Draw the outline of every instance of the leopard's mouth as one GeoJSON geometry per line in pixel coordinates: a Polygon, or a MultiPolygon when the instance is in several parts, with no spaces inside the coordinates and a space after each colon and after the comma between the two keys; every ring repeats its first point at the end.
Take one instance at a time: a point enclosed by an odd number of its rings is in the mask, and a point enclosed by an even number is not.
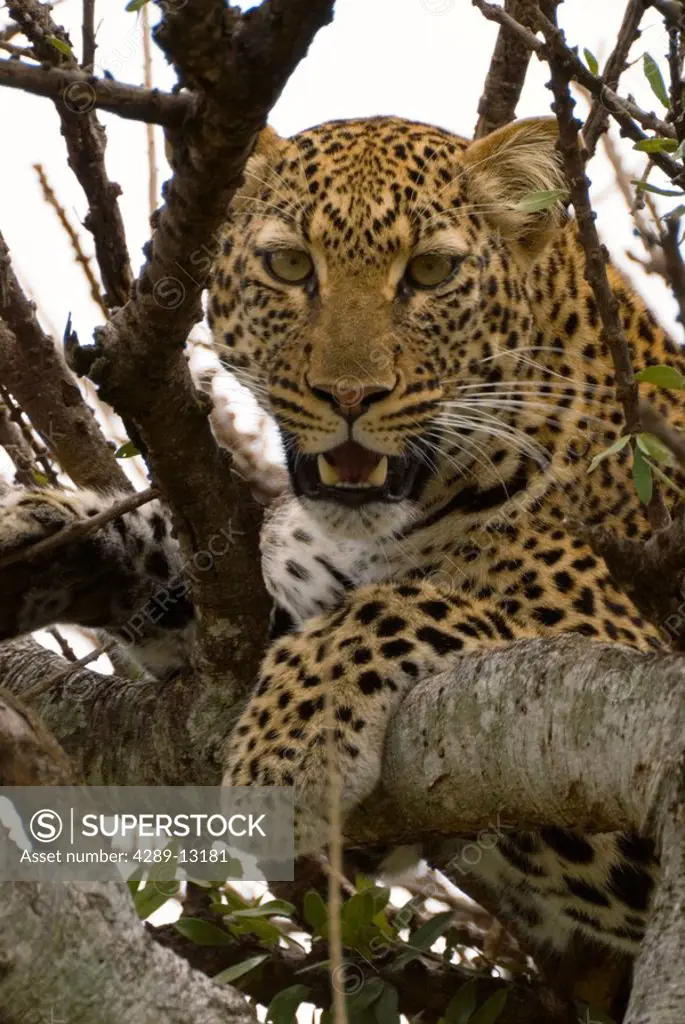
{"type": "Polygon", "coordinates": [[[288,445],[288,466],[296,495],[318,500],[332,501],[354,508],[373,502],[398,502],[404,499],[417,499],[430,473],[427,464],[413,455],[388,456],[372,451],[351,440],[324,453],[317,455],[296,454],[288,445]]]}

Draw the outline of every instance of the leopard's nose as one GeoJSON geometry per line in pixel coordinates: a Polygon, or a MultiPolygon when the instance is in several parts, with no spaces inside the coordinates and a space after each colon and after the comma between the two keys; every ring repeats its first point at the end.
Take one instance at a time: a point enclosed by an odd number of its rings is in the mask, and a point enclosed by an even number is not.
{"type": "Polygon", "coordinates": [[[353,376],[339,378],[332,382],[313,380],[307,381],[313,394],[320,399],[330,405],[347,419],[354,420],[363,414],[371,404],[380,400],[388,395],[395,389],[396,380],[387,385],[375,382],[370,384],[363,383],[353,376]]]}

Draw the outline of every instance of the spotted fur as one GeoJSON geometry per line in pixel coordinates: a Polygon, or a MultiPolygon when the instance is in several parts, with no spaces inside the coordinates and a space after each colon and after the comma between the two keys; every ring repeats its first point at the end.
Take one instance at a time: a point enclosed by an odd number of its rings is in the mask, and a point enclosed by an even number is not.
{"type": "MultiPolygon", "coordinates": [[[[620,436],[623,418],[614,398],[612,364],[601,336],[597,307],[584,279],[582,251],[559,205],[534,215],[518,207],[526,193],[563,186],[551,121],[520,122],[473,144],[436,128],[388,117],[326,124],[284,141],[267,132],[254,155],[227,229],[210,296],[210,322],[224,362],[275,417],[283,438],[296,489],[265,525],[263,549],[266,584],[293,626],[267,653],[259,686],[233,735],[230,784],[287,784],[296,787],[299,849],[321,848],[327,835],[327,765],[325,729],[334,725],[344,813],[369,794],[377,783],[387,720],[407,689],[471,649],[500,646],[518,638],[569,632],[644,648],[658,637],[611,580],[604,565],[567,528],[568,511],[588,523],[614,524],[625,536],[647,535],[647,523],[630,478],[627,451],[588,476],[589,458],[620,436]],[[313,497],[297,486],[298,460],[336,449],[349,438],[378,455],[418,457],[426,480],[416,494],[395,502],[375,501],[354,508],[330,495],[313,497]],[[447,254],[455,271],[438,287],[419,289],[407,281],[407,265],[418,252],[447,254]],[[307,253],[315,271],[303,285],[274,280],[265,254],[284,247],[307,253]]],[[[643,933],[656,864],[650,843],[631,835],[583,836],[551,828],[539,834],[508,836],[473,869],[494,894],[502,913],[516,920],[537,940],[562,949],[576,929],[618,948],[634,950],[643,933]]],[[[610,272],[637,367],[665,361],[682,367],[676,348],[614,269],[610,272]]],[[[659,395],[662,408],[674,403],[669,395],[659,395]]]]}
{"type": "MultiPolygon", "coordinates": [[[[232,205],[209,299],[209,316],[220,357],[279,424],[294,490],[270,515],[263,531],[264,578],[279,607],[281,636],[267,652],[257,688],[233,735],[228,784],[278,783],[295,786],[299,848],[318,849],[326,841],[327,775],[325,728],[333,725],[345,812],[370,793],[378,780],[386,722],[408,689],[470,650],[500,646],[519,638],[571,632],[644,650],[660,637],[611,581],[603,564],[568,530],[568,516],[610,525],[628,537],[647,536],[648,525],[632,484],[627,450],[587,474],[589,458],[619,437],[623,419],[615,400],[613,372],[574,229],[558,204],[534,215],[518,205],[528,192],[564,187],[549,120],[522,121],[474,144],[431,126],[390,118],[328,123],[284,141],[266,130],[248,167],[244,186],[232,205]],[[370,459],[386,456],[413,486],[354,506],[342,488],[316,492],[302,475],[321,453],[332,455],[351,442],[370,459]],[[438,253],[453,268],[440,285],[421,289],[408,278],[408,266],[417,253],[438,253]],[[269,254],[286,249],[305,254],[314,269],[305,282],[285,284],[269,270],[269,254]]],[[[539,834],[507,835],[473,867],[501,910],[538,941],[563,949],[575,931],[633,952],[643,933],[657,866],[650,843],[632,835],[583,836],[550,827],[539,834]]],[[[96,581],[105,577],[119,596],[109,610],[68,589],[83,556],[68,544],[49,573],[29,586],[9,632],[36,628],[57,615],[35,596],[66,592],[60,613],[71,620],[124,628],[138,601],[161,610],[152,639],[182,641],[193,627],[186,594],[160,604],[181,571],[179,552],[161,510],[153,505],[96,534],[88,551],[96,581]]],[[[106,506],[106,499],[18,494],[0,504],[0,552],[16,549],[73,517],[106,506]]],[[[613,268],[611,278],[636,367],[666,362],[685,370],[676,347],[613,268]]],[[[652,397],[676,422],[681,408],[677,395],[665,392],[652,397]]]]}

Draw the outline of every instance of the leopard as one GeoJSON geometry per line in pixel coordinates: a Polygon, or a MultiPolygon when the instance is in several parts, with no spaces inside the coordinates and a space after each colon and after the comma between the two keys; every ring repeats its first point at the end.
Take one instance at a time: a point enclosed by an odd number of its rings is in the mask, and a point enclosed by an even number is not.
{"type": "MultiPolygon", "coordinates": [[[[297,853],[318,852],[327,844],[331,755],[339,777],[342,820],[373,793],[380,779],[387,723],[416,684],[448,669],[469,652],[500,648],[521,640],[570,634],[644,651],[664,645],[663,630],[646,620],[573,524],[603,525],[628,538],[647,539],[653,531],[633,481],[629,445],[589,470],[590,458],[620,441],[625,419],[616,397],[616,377],[575,222],[570,215],[554,117],[517,120],[475,141],[397,116],[330,121],[284,139],[268,126],[261,132],[222,230],[206,310],[219,360],[276,422],[290,481],[287,491],[266,514],[262,535],[262,575],[274,605],[274,629],[253,694],[232,731],[226,786],[282,785],[295,789],[297,853]]],[[[470,870],[503,919],[513,921],[534,946],[562,952],[578,937],[633,956],[643,938],[658,876],[658,858],[651,840],[637,832],[588,835],[552,824],[536,832],[503,831],[470,870]]],[[[46,570],[14,603],[1,639],[70,618],[124,637],[133,612],[173,580],[178,599],[139,619],[132,642],[143,666],[162,678],[182,667],[194,628],[192,601],[168,513],[158,500],[128,513],[87,538],[89,564],[97,564],[117,600],[91,601],[92,582],[77,581],[77,554],[63,549],[61,576],[46,570]]],[[[0,503],[0,556],[111,506],[117,495],[12,490],[0,503]]],[[[685,373],[681,351],[619,269],[606,265],[634,367],[668,364],[685,373]]],[[[649,386],[644,396],[675,423],[683,411],[678,393],[649,386]]]]}

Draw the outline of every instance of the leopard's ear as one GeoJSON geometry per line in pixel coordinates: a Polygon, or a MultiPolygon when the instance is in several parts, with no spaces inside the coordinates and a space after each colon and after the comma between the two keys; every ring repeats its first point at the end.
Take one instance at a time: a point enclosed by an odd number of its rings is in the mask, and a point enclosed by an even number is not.
{"type": "Polygon", "coordinates": [[[260,133],[245,168],[244,179],[232,202],[232,209],[240,209],[246,200],[255,195],[263,184],[268,175],[269,168],[275,165],[280,160],[287,141],[279,136],[271,126],[266,125],[260,133]]]}
{"type": "Polygon", "coordinates": [[[560,155],[556,145],[558,136],[556,118],[546,117],[525,119],[513,122],[472,143],[464,152],[472,200],[486,218],[498,227],[503,237],[533,257],[542,249],[564,218],[563,195],[545,206],[545,197],[539,196],[538,203],[543,209],[535,209],[534,193],[566,191],[567,187],[560,155]]]}

